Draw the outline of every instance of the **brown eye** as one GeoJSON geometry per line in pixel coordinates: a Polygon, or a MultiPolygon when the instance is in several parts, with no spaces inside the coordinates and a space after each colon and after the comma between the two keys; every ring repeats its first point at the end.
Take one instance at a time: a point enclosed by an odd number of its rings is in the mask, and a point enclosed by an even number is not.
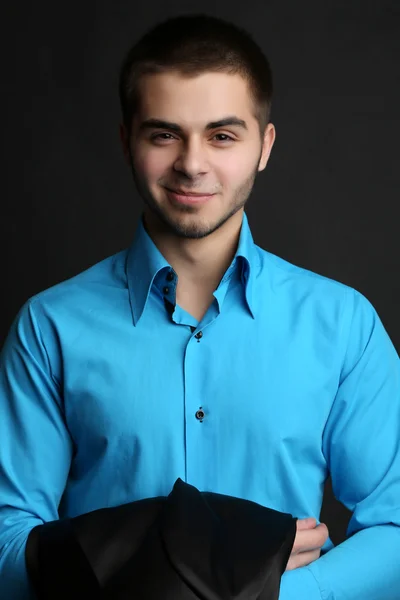
{"type": "Polygon", "coordinates": [[[226,142],[233,141],[235,140],[230,136],[226,135],[228,134],[218,133],[220,134],[216,134],[214,137],[224,138],[225,139],[220,139],[216,141],[226,142]]]}
{"type": "Polygon", "coordinates": [[[151,137],[152,140],[161,141],[167,141],[171,139],[175,139],[170,133],[164,132],[165,133],[160,133],[156,134],[151,137]]]}

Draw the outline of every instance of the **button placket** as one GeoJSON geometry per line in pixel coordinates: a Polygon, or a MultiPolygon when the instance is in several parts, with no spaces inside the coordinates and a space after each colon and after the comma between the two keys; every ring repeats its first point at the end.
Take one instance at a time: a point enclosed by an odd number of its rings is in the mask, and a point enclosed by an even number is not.
{"type": "Polygon", "coordinates": [[[185,404],[185,437],[186,459],[186,478],[200,488],[207,486],[207,469],[205,465],[203,452],[207,453],[209,446],[208,437],[212,428],[212,419],[208,412],[209,408],[204,406],[205,397],[204,392],[204,374],[201,365],[208,354],[207,349],[204,345],[197,345],[205,336],[205,328],[210,324],[205,322],[202,327],[203,331],[197,326],[188,340],[184,360],[184,382],[185,404]]]}

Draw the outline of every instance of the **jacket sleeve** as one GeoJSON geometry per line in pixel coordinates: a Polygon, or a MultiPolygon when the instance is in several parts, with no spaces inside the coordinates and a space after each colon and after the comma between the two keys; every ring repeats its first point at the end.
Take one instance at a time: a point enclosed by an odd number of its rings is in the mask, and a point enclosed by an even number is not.
{"type": "Polygon", "coordinates": [[[71,461],[73,445],[64,420],[60,377],[55,374],[52,363],[55,359],[56,337],[49,322],[42,316],[39,300],[34,298],[25,304],[15,319],[0,355],[0,569],[0,582],[1,596],[13,600],[29,600],[35,597],[26,569],[25,554],[26,541],[30,532],[35,526],[58,519],[58,507],[66,483],[71,461]]]}
{"type": "Polygon", "coordinates": [[[285,573],[282,579],[280,600],[399,600],[400,596],[400,363],[398,355],[375,310],[365,298],[354,290],[350,290],[348,299],[347,322],[342,331],[347,347],[338,391],[323,434],[323,450],[331,473],[334,496],[353,513],[348,526],[346,540],[306,567],[285,573]]]}

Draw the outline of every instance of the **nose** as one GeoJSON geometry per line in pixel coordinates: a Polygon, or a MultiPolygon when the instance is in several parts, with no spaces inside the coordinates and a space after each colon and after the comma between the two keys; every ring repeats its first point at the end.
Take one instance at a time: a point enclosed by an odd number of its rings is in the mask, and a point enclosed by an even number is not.
{"type": "Polygon", "coordinates": [[[209,170],[207,152],[201,140],[189,140],[181,148],[178,156],[174,164],[174,169],[179,172],[184,173],[189,178],[193,178],[199,175],[207,173],[209,170]]]}

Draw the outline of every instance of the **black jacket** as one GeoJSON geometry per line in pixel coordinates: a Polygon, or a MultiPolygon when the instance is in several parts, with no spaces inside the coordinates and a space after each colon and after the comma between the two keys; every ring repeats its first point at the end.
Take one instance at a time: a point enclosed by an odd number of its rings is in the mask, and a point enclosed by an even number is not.
{"type": "Polygon", "coordinates": [[[39,600],[257,600],[278,600],[280,581],[291,552],[296,532],[296,519],[290,515],[267,508],[250,501],[210,492],[202,492],[178,478],[169,496],[141,500],[113,508],[102,509],[73,518],[51,522],[34,528],[28,538],[26,550],[27,567],[39,600]]]}

